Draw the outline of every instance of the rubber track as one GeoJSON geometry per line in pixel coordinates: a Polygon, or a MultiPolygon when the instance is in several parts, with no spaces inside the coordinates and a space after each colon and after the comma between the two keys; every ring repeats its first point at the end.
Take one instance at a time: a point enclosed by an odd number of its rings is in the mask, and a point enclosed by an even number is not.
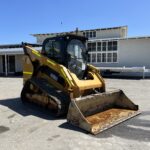
{"type": "Polygon", "coordinates": [[[65,93],[61,91],[57,90],[51,86],[50,86],[46,80],[37,78],[33,78],[26,81],[26,82],[21,93],[21,98],[24,102],[26,98],[25,99],[25,94],[28,90],[28,85],[29,87],[30,83],[34,85],[35,86],[41,90],[39,91],[41,91],[47,95],[48,95],[48,97],[56,102],[58,106],[58,110],[57,111],[56,116],[63,116],[67,114],[70,101],[70,96],[65,93]]]}

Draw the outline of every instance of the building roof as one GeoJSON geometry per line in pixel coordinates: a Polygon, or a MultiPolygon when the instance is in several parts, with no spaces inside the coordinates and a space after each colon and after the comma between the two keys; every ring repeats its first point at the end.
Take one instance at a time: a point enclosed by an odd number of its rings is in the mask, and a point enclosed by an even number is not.
{"type": "Polygon", "coordinates": [[[121,38],[119,38],[123,40],[132,39],[150,39],[150,36],[134,36],[136,37],[131,37],[121,38]]]}
{"type": "MultiPolygon", "coordinates": [[[[107,30],[121,29],[123,28],[127,30],[128,26],[117,26],[119,27],[115,27],[103,28],[92,29],[84,30],[77,30],[80,32],[93,31],[107,30]]],[[[69,32],[65,32],[53,33],[43,33],[35,34],[31,34],[31,35],[36,37],[37,36],[41,36],[54,35],[64,34],[69,33],[73,33],[77,31],[67,31],[69,32]]]]}
{"type": "MultiPolygon", "coordinates": [[[[0,49],[13,48],[22,48],[22,44],[2,44],[4,45],[0,45],[0,49]]],[[[38,44],[29,44],[33,46],[31,47],[40,47],[42,45],[38,44]]]]}
{"type": "MultiPolygon", "coordinates": [[[[0,45],[0,55],[9,54],[23,54],[24,52],[23,51],[22,44],[8,44],[4,45],[0,45]]],[[[37,50],[41,50],[41,45],[37,44],[32,44],[32,48],[33,47],[37,50]]]]}
{"type": "MultiPolygon", "coordinates": [[[[3,48],[5,49],[0,49],[0,55],[11,54],[15,54],[13,55],[18,54],[24,54],[23,49],[24,48],[3,48]]],[[[35,49],[40,51],[42,48],[43,47],[34,47],[35,49]]]]}
{"type": "Polygon", "coordinates": [[[97,39],[93,39],[87,40],[92,42],[95,41],[104,41],[108,40],[106,41],[111,40],[124,40],[137,39],[150,39],[150,36],[134,36],[136,37],[132,37],[118,38],[111,38],[97,39]]]}

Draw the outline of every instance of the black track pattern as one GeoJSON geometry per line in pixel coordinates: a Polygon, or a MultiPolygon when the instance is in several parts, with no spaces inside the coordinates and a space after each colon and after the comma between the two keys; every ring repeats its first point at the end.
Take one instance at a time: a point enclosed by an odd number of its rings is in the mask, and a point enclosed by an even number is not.
{"type": "Polygon", "coordinates": [[[50,99],[56,102],[56,103],[58,107],[58,109],[55,115],[58,116],[63,116],[67,114],[70,101],[70,99],[69,95],[68,95],[64,92],[60,91],[49,85],[49,84],[45,79],[37,78],[33,77],[35,78],[32,78],[27,81],[26,82],[22,90],[21,94],[21,98],[23,102],[27,101],[26,94],[27,93],[31,93],[30,89],[29,91],[30,84],[32,84],[39,89],[40,89],[41,92],[45,93],[48,97],[50,99]]]}

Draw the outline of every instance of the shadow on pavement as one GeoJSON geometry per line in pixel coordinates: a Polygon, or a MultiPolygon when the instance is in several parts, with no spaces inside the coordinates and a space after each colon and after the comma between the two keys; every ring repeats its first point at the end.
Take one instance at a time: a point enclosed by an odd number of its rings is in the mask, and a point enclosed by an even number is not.
{"type": "Polygon", "coordinates": [[[86,133],[95,138],[106,138],[116,136],[122,138],[135,140],[148,142],[150,141],[150,120],[139,119],[142,117],[148,115],[150,116],[150,111],[146,111],[148,112],[142,112],[142,114],[133,118],[130,119],[109,129],[102,132],[96,135],[93,135],[83,130],[73,126],[68,123],[64,123],[61,125],[59,127],[71,130],[74,130],[80,132],[86,133]],[[146,128],[148,129],[143,129],[146,128]],[[148,126],[149,128],[147,128],[148,126]]]}
{"type": "Polygon", "coordinates": [[[72,130],[84,133],[85,134],[90,134],[88,132],[76,126],[74,126],[67,122],[64,123],[58,126],[61,128],[68,129],[68,130],[72,130]]]}
{"type": "MultiPolygon", "coordinates": [[[[86,133],[87,134],[95,138],[106,138],[116,136],[122,138],[135,140],[149,142],[150,140],[150,111],[143,111],[141,115],[137,116],[136,117],[122,123],[107,130],[100,133],[95,136],[90,134],[85,131],[66,122],[58,126],[61,128],[81,132],[84,134],[86,133]],[[143,119],[143,117],[145,118],[146,116],[146,119],[148,115],[149,116],[149,120],[145,119],[143,119]]],[[[31,115],[39,117],[44,119],[51,120],[61,119],[65,119],[67,117],[61,118],[57,118],[49,111],[45,109],[29,103],[24,105],[21,101],[20,98],[16,98],[12,99],[0,100],[0,104],[9,108],[23,116],[27,116],[31,115]]]]}
{"type": "Polygon", "coordinates": [[[12,99],[0,100],[0,105],[6,106],[7,107],[18,113],[23,116],[27,116],[31,115],[39,117],[44,119],[49,120],[63,119],[65,118],[60,117],[62,118],[56,118],[53,113],[43,107],[41,107],[31,103],[24,103],[26,104],[22,103],[22,102],[20,98],[14,98],[12,99]]]}

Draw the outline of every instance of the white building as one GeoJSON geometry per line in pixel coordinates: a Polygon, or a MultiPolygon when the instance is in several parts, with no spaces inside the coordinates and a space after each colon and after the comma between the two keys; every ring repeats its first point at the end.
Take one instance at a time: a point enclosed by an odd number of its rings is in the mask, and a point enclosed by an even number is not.
{"type": "MultiPolygon", "coordinates": [[[[22,73],[23,67],[22,60],[23,56],[24,52],[23,54],[23,49],[21,44],[8,44],[6,45],[0,45],[0,75],[6,75],[4,76],[11,75],[21,75],[22,73]]],[[[41,49],[41,47],[34,46],[37,50],[41,49]]]]}
{"type": "MultiPolygon", "coordinates": [[[[36,34],[32,34],[36,39],[38,44],[41,44],[45,38],[50,37],[51,37],[65,33],[73,33],[81,35],[83,35],[89,38],[87,45],[89,53],[89,62],[96,66],[101,68],[104,72],[111,73],[111,72],[115,73],[126,72],[129,74],[137,72],[140,72],[135,74],[137,74],[145,76],[145,72],[149,72],[150,70],[150,62],[149,58],[150,54],[150,38],[149,36],[143,37],[127,37],[128,27],[126,26],[120,26],[122,27],[103,28],[99,29],[83,30],[78,30],[69,32],[57,33],[36,34]]],[[[17,56],[15,56],[16,58],[16,71],[19,67],[21,71],[21,66],[17,67],[17,56]]],[[[4,66],[5,65],[1,65],[4,60],[2,61],[0,56],[0,66],[4,66]]],[[[1,56],[1,47],[0,49],[0,54],[1,56]]],[[[11,59],[13,58],[7,58],[9,59],[7,60],[11,59]]],[[[8,67],[8,71],[10,67],[8,67]]],[[[2,70],[1,68],[0,73],[2,70]]],[[[121,73],[124,74],[126,73],[121,73]]]]}

